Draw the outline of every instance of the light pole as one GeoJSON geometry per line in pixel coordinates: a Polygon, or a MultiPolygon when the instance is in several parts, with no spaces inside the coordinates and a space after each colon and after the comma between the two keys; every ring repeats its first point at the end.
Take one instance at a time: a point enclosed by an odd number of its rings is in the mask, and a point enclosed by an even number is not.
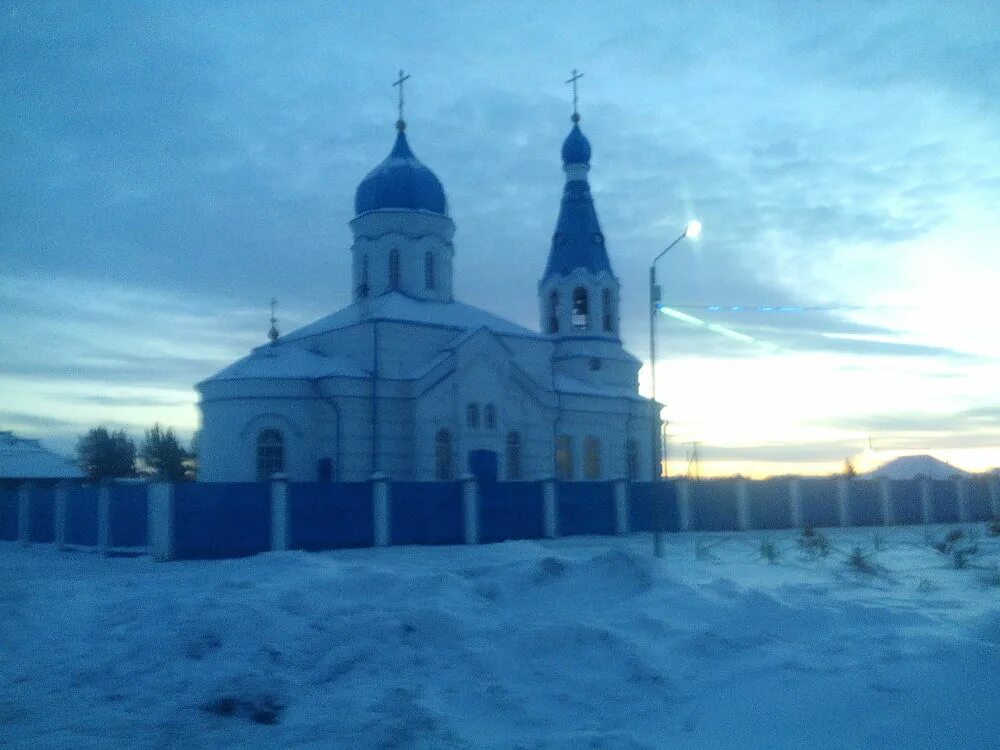
{"type": "MultiPolygon", "coordinates": [[[[700,235],[702,226],[698,220],[691,220],[681,234],[653,259],[649,269],[650,333],[649,345],[652,401],[656,410],[656,322],[660,305],[661,291],[656,282],[656,263],[684,238],[696,239],[700,235]]],[[[659,425],[658,410],[651,417],[651,449],[654,454],[653,459],[654,479],[663,479],[665,470],[665,433],[659,456],[654,453],[660,436],[658,432],[659,425]]],[[[654,491],[653,505],[654,553],[657,558],[662,557],[663,501],[661,494],[654,491]]]]}

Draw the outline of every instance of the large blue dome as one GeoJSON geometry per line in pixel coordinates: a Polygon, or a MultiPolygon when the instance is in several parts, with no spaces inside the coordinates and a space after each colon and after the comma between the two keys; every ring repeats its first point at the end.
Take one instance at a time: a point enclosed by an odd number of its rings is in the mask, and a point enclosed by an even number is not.
{"type": "Polygon", "coordinates": [[[563,144],[561,151],[563,162],[567,164],[589,164],[591,153],[591,147],[588,140],[583,134],[578,125],[575,121],[573,127],[563,144]]]}
{"type": "Polygon", "coordinates": [[[394,146],[389,156],[363,179],[357,189],[355,199],[355,211],[357,215],[370,211],[382,209],[396,209],[423,210],[447,216],[447,203],[442,184],[431,170],[418,161],[410,149],[404,131],[400,128],[394,146]]]}

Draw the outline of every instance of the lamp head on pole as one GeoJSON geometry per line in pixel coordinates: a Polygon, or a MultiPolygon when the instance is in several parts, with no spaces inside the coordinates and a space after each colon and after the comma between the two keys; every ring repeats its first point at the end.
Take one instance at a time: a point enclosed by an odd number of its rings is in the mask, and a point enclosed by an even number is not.
{"type": "Polygon", "coordinates": [[[700,221],[696,220],[690,220],[687,224],[684,235],[685,236],[691,239],[697,239],[701,233],[702,229],[702,225],[700,221]]]}

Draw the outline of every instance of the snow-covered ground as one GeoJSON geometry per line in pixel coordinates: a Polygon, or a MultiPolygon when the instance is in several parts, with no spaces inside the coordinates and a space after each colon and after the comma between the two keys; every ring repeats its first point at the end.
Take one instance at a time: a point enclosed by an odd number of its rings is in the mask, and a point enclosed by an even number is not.
{"type": "Polygon", "coordinates": [[[882,535],[876,573],[854,571],[839,551],[814,561],[796,546],[797,532],[668,535],[665,560],[653,560],[649,535],[441,548],[396,548],[315,554],[275,553],[234,561],[160,563],[0,544],[0,747],[200,748],[236,747],[395,748],[995,748],[1000,746],[1000,605],[1000,539],[981,536],[976,568],[957,570],[927,544],[923,528],[832,531],[831,540],[843,552],[882,535]],[[759,556],[759,541],[767,535],[781,552],[773,564],[759,556]]]}

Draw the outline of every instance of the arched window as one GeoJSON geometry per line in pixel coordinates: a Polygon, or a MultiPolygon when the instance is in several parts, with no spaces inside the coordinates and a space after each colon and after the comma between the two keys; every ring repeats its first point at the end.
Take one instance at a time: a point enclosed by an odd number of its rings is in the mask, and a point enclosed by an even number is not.
{"type": "Polygon", "coordinates": [[[425,255],[425,261],[424,265],[425,275],[425,288],[431,290],[435,289],[435,275],[434,256],[429,250],[425,255]]]}
{"type": "Polygon", "coordinates": [[[584,474],[586,479],[591,480],[599,479],[601,475],[600,456],[600,443],[598,438],[594,436],[587,436],[584,442],[584,474]]]}
{"type": "Polygon", "coordinates": [[[269,481],[273,475],[284,471],[284,444],[283,437],[280,431],[276,429],[265,429],[258,434],[256,444],[257,481],[269,481]]]}
{"type": "Polygon", "coordinates": [[[615,315],[613,295],[611,289],[604,289],[602,293],[603,328],[605,332],[614,332],[615,322],[615,315]]]}
{"type": "Polygon", "coordinates": [[[398,250],[391,250],[389,257],[389,286],[390,290],[398,290],[400,286],[400,256],[398,250]]]}
{"type": "Polygon", "coordinates": [[[478,404],[474,402],[467,403],[467,410],[466,414],[467,420],[467,427],[475,429],[479,428],[479,413],[478,404]]]}
{"type": "Polygon", "coordinates": [[[550,294],[548,302],[548,333],[557,333],[559,330],[559,296],[557,291],[553,290],[550,294]]]}
{"type": "Polygon", "coordinates": [[[435,439],[435,478],[440,481],[445,481],[453,478],[453,459],[452,436],[449,430],[442,429],[437,432],[435,439]]]}
{"type": "Polygon", "coordinates": [[[360,278],[357,291],[358,291],[358,296],[362,298],[367,297],[369,292],[369,262],[367,253],[362,254],[360,278]]]}
{"type": "Polygon", "coordinates": [[[519,432],[515,431],[508,432],[506,440],[506,458],[507,478],[510,480],[519,480],[522,478],[521,467],[521,440],[519,432]]]}
{"type": "Polygon", "coordinates": [[[627,478],[631,480],[638,480],[638,445],[636,440],[632,439],[626,440],[626,450],[627,478]]]}
{"type": "Polygon", "coordinates": [[[582,287],[576,287],[573,291],[572,324],[573,330],[587,330],[589,326],[588,301],[588,293],[586,289],[582,287]]]}
{"type": "Polygon", "coordinates": [[[573,446],[572,437],[567,435],[559,435],[556,440],[556,470],[557,478],[561,480],[573,480],[573,446]]]}
{"type": "Polygon", "coordinates": [[[496,429],[496,408],[494,404],[491,403],[484,406],[484,426],[488,429],[496,429]]]}

